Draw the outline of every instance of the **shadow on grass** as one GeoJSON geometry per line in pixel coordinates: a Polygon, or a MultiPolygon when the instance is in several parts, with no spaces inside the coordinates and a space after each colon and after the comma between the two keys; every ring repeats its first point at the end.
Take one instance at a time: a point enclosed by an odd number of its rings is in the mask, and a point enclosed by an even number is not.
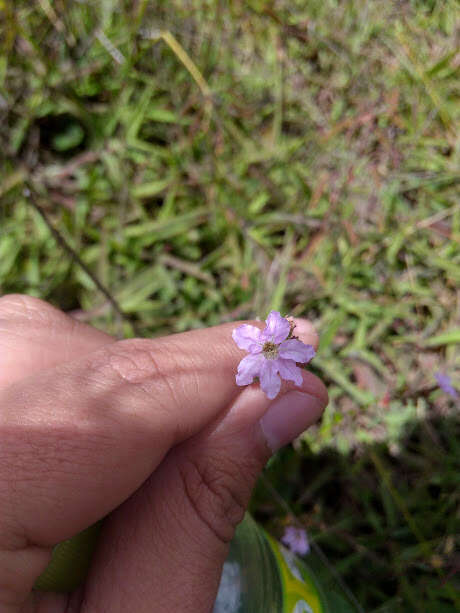
{"type": "MultiPolygon", "coordinates": [[[[367,445],[352,454],[343,455],[331,448],[314,455],[304,446],[296,451],[290,446],[279,453],[267,467],[265,476],[307,530],[309,537],[317,543],[366,611],[411,612],[435,611],[439,613],[449,613],[457,610],[460,559],[455,552],[458,532],[458,506],[460,498],[458,479],[460,464],[460,422],[452,417],[420,421],[407,428],[408,434],[401,439],[398,455],[391,454],[386,444],[367,445]]],[[[251,510],[256,519],[271,533],[280,536],[290,519],[285,505],[260,480],[254,493],[251,510]]]]}

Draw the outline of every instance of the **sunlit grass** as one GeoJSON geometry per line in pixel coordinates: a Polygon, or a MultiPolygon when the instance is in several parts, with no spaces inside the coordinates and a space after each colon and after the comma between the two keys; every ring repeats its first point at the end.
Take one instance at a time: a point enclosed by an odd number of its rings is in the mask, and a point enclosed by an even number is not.
{"type": "MultiPolygon", "coordinates": [[[[269,471],[274,484],[309,526],[367,608],[385,611],[453,611],[455,513],[459,450],[455,442],[455,403],[436,386],[435,371],[448,372],[459,387],[460,208],[458,198],[458,61],[455,52],[459,30],[455,2],[335,2],[176,2],[99,3],[23,2],[5,3],[0,71],[1,154],[0,175],[0,283],[2,292],[17,291],[36,295],[117,336],[152,336],[252,316],[264,317],[270,308],[311,318],[321,333],[321,347],[313,366],[329,385],[331,401],[321,424],[274,461],[269,471]],[[316,463],[316,474],[296,470],[288,488],[283,475],[307,461],[316,463]],[[338,489],[339,504],[332,506],[327,484],[336,479],[348,485],[338,489]],[[57,228],[62,240],[58,244],[49,226],[57,228]],[[64,240],[82,262],[61,246],[64,240]]],[[[276,523],[283,514],[273,503],[265,519],[276,523]]],[[[263,494],[254,497],[254,512],[264,518],[263,494]]]]}

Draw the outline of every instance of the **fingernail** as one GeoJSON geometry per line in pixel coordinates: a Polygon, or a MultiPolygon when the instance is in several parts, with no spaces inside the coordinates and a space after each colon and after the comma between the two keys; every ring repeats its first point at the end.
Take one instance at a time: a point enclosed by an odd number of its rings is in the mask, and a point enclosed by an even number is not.
{"type": "Polygon", "coordinates": [[[317,420],[325,407],[325,403],[317,397],[301,392],[291,391],[274,401],[259,422],[268,445],[273,452],[292,441],[317,420]]]}

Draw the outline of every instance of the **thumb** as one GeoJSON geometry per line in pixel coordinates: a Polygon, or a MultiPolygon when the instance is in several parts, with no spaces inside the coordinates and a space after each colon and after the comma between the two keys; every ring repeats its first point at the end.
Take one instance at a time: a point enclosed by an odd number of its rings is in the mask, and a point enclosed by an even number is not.
{"type": "MultiPolygon", "coordinates": [[[[321,381],[311,373],[302,370],[303,382],[300,388],[285,384],[277,398],[271,402],[257,386],[246,387],[230,404],[229,408],[194,436],[171,449],[159,467],[135,494],[112,514],[104,528],[104,537],[95,557],[85,593],[86,611],[99,610],[103,605],[115,612],[133,608],[140,613],[150,611],[154,601],[157,611],[210,612],[215,599],[223,563],[236,526],[242,519],[257,477],[271,454],[297,436],[318,419],[327,403],[327,392],[321,381]],[[119,590],[114,587],[114,578],[124,588],[119,590]]],[[[317,338],[310,324],[298,319],[296,331],[305,343],[317,345],[317,338]]]]}

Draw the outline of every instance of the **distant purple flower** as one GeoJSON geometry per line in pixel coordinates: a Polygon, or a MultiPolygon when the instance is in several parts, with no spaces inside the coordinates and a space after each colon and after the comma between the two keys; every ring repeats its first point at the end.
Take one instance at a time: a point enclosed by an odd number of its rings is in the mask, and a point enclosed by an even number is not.
{"type": "Polygon", "coordinates": [[[301,555],[306,555],[310,550],[310,546],[309,544],[306,530],[301,528],[297,528],[293,526],[287,526],[283,536],[280,541],[286,546],[294,553],[301,555]]]}
{"type": "Polygon", "coordinates": [[[244,324],[233,330],[232,336],[239,348],[250,352],[239,363],[236,378],[237,385],[244,386],[252,383],[255,377],[259,378],[262,389],[270,399],[276,398],[281,386],[281,380],[278,374],[284,379],[292,381],[299,387],[302,383],[302,373],[295,363],[308,363],[315,355],[315,350],[311,345],[305,344],[292,335],[294,325],[284,318],[276,311],[271,311],[266,320],[266,326],[263,331],[253,325],[244,324]]]}
{"type": "Polygon", "coordinates": [[[439,372],[435,373],[435,377],[437,382],[439,386],[443,391],[451,396],[451,397],[456,399],[460,397],[456,389],[452,386],[451,379],[448,375],[443,373],[439,371],[439,372]]]}

